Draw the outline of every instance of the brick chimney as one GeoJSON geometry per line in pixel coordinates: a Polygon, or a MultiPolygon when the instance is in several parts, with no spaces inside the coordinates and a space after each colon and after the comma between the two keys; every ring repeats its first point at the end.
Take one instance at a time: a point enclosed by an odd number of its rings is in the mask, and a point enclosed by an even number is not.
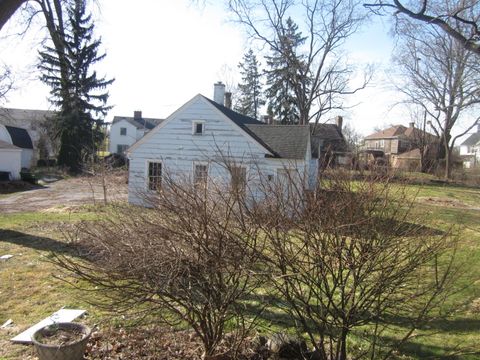
{"type": "Polygon", "coordinates": [[[221,105],[224,105],[225,97],[225,85],[220,81],[214,84],[214,96],[213,100],[217,103],[221,105]]]}
{"type": "Polygon", "coordinates": [[[335,122],[340,131],[341,132],[342,132],[343,122],[343,118],[342,116],[338,116],[335,118],[335,122]]]}
{"type": "Polygon", "coordinates": [[[134,111],[134,120],[141,120],[142,118],[142,111],[134,111]]]}
{"type": "Polygon", "coordinates": [[[230,109],[232,108],[232,93],[230,92],[225,92],[225,107],[226,107],[230,109]]]}

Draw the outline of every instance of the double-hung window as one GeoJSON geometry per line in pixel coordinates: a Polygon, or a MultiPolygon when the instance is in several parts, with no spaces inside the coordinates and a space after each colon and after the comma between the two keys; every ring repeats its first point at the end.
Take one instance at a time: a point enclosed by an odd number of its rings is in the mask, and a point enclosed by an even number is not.
{"type": "Polygon", "coordinates": [[[121,127],[120,130],[120,135],[122,136],[126,136],[127,134],[127,128],[123,127],[121,127]]]}
{"type": "Polygon", "coordinates": [[[204,164],[195,164],[194,167],[194,177],[193,181],[195,186],[206,186],[208,178],[208,165],[204,164]]]}
{"type": "Polygon", "coordinates": [[[149,162],[148,165],[148,189],[151,190],[158,190],[161,188],[162,172],[162,163],[160,162],[149,162]]]}

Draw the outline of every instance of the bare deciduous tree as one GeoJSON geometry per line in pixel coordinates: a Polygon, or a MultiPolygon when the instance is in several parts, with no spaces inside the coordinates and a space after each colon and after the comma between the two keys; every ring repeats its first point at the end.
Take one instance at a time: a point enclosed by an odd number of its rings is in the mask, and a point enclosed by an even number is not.
{"type": "Polygon", "coordinates": [[[322,115],[333,109],[343,109],[342,97],[352,94],[365,87],[370,77],[370,71],[366,72],[362,83],[357,87],[351,87],[350,81],[354,70],[345,60],[341,48],[347,38],[358,30],[365,18],[357,1],[351,0],[300,1],[292,0],[230,0],[228,4],[230,9],[235,15],[238,21],[245,26],[252,38],[258,40],[268,47],[279,56],[283,56],[289,67],[299,72],[297,76],[291,77],[299,112],[299,125],[307,124],[311,121],[318,122],[322,115]],[[287,30],[286,25],[290,16],[300,28],[306,40],[299,58],[292,55],[282,42],[287,30]]]}
{"type": "Polygon", "coordinates": [[[375,2],[363,4],[378,14],[385,14],[391,11],[397,17],[403,15],[419,21],[429,25],[434,25],[457,41],[466,49],[480,56],[480,1],[476,0],[463,0],[459,1],[445,0],[424,0],[420,1],[416,0],[376,0],[375,2]]]}
{"type": "Polygon", "coordinates": [[[13,81],[12,74],[10,68],[5,65],[0,68],[0,101],[5,99],[7,94],[13,87],[13,81]]]}
{"type": "Polygon", "coordinates": [[[452,166],[452,153],[456,140],[463,136],[476,126],[480,118],[474,111],[480,107],[480,100],[478,86],[480,79],[480,70],[478,66],[478,59],[473,52],[467,50],[455,40],[449,37],[442,36],[441,31],[432,26],[422,27],[405,20],[398,25],[402,27],[399,32],[401,41],[394,59],[398,66],[403,82],[396,87],[408,98],[405,102],[421,107],[428,115],[441,138],[445,162],[445,178],[450,178],[452,166]],[[470,119],[464,129],[460,130],[460,123],[468,115],[470,119]]]}

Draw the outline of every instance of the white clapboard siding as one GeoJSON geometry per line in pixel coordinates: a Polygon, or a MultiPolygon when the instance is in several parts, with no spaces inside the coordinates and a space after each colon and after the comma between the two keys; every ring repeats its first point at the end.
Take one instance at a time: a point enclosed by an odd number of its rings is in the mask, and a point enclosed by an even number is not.
{"type": "Polygon", "coordinates": [[[162,170],[171,174],[183,173],[191,176],[195,163],[207,163],[209,167],[209,177],[222,178],[229,182],[229,175],[218,163],[221,157],[220,153],[244,165],[250,173],[261,171],[263,175],[276,175],[277,168],[296,166],[305,171],[309,171],[309,166],[305,167],[306,160],[296,161],[294,165],[287,159],[266,158],[269,152],[205,99],[201,96],[196,96],[136,144],[129,153],[129,202],[136,204],[144,204],[143,198],[147,190],[148,161],[162,161],[162,170]],[[204,135],[192,135],[192,124],[195,120],[204,122],[204,135]]]}

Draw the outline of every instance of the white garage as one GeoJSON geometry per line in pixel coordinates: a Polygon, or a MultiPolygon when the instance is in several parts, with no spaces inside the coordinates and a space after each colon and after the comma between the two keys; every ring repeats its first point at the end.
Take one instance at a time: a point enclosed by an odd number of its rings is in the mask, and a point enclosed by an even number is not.
{"type": "Polygon", "coordinates": [[[3,175],[2,178],[8,174],[8,180],[16,180],[20,179],[20,174],[22,163],[22,149],[18,147],[1,140],[0,141],[0,176],[3,175]]]}

